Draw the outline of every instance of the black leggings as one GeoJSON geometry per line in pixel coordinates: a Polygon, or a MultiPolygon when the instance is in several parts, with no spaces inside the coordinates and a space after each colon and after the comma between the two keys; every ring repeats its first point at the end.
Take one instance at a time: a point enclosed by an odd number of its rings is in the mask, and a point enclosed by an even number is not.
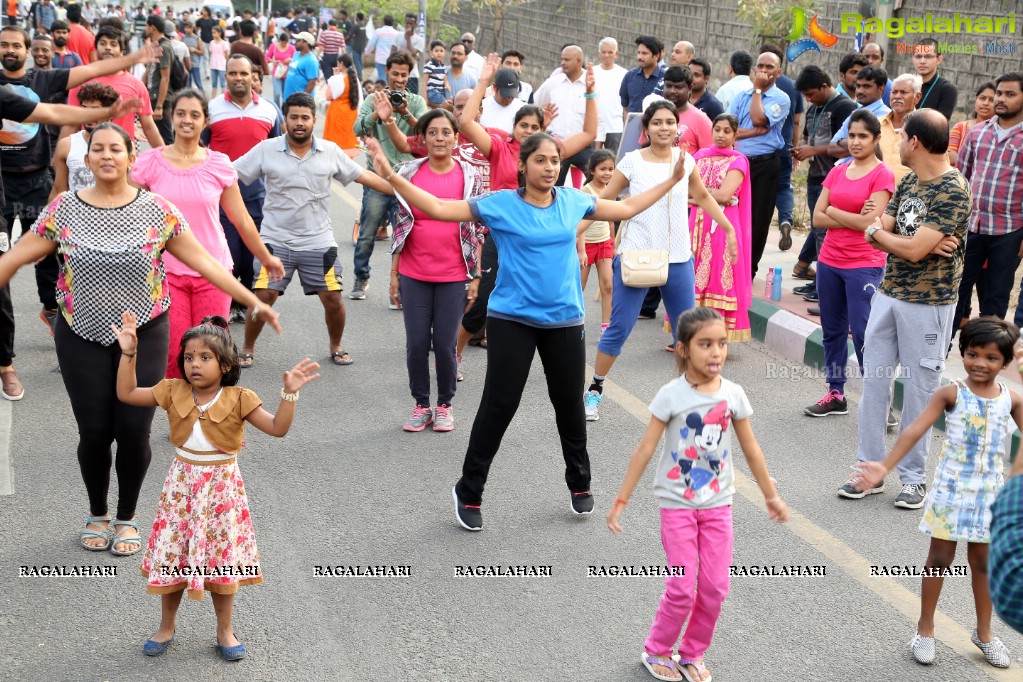
{"type": "MultiPolygon", "coordinates": [[[[151,460],[150,429],[156,408],[128,406],[116,398],[116,378],[121,352],[117,343],[105,347],[77,336],[60,313],[55,330],[56,352],[62,376],[79,430],[78,460],[89,498],[90,513],[95,516],[106,515],[112,458],[111,444],[117,442],[116,470],[118,483],[117,519],[127,520],[134,517],[139,494],[151,460]]],[[[168,315],[163,314],[138,329],[139,340],[136,369],[138,386],[153,386],[164,377],[169,343],[168,315]]]]}
{"type": "Polygon", "coordinates": [[[488,235],[484,242],[481,254],[481,279],[476,300],[471,308],[462,318],[462,327],[468,332],[475,335],[484,327],[487,317],[489,298],[495,287],[499,264],[498,250],[492,237],[488,235]]]}
{"type": "Polygon", "coordinates": [[[465,504],[480,504],[489,469],[505,432],[516,412],[521,399],[535,353],[539,351],[546,377],[549,397],[553,406],[566,467],[565,480],[571,492],[588,492],[590,485],[590,465],[586,447],[587,437],[584,408],[585,346],[584,326],[551,329],[534,327],[490,316],[487,321],[488,337],[487,370],[483,393],[471,433],[461,478],[457,485],[458,498],[465,504]]]}

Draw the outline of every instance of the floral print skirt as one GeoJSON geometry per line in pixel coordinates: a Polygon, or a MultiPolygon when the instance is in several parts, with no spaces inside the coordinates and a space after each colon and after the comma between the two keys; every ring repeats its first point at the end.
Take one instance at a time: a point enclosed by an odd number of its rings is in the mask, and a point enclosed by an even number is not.
{"type": "Polygon", "coordinates": [[[143,575],[147,577],[147,593],[164,594],[187,589],[190,599],[203,600],[204,590],[221,594],[235,594],[239,586],[261,584],[263,580],[244,484],[236,460],[226,464],[206,465],[189,464],[176,458],[166,478],[141,569],[143,575]]]}

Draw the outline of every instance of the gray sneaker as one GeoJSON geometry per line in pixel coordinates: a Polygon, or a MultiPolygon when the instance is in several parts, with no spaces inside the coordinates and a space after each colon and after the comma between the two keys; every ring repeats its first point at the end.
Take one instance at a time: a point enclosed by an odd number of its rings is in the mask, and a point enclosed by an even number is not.
{"type": "Polygon", "coordinates": [[[935,659],[935,639],[931,637],[926,637],[916,634],[909,644],[914,658],[919,664],[929,665],[933,663],[935,659]]]}
{"type": "Polygon", "coordinates": [[[902,486],[902,491],[898,496],[894,504],[897,507],[907,509],[918,509],[923,506],[925,497],[926,489],[924,484],[907,484],[902,486]]]}
{"type": "Polygon", "coordinates": [[[454,419],[452,410],[450,405],[438,405],[434,410],[434,417],[433,430],[437,432],[449,432],[454,430],[454,419]]]}
{"type": "Polygon", "coordinates": [[[428,407],[423,407],[418,405],[412,409],[409,417],[403,426],[403,431],[414,432],[420,432],[433,422],[433,411],[428,407]]]}
{"type": "Polygon", "coordinates": [[[366,292],[368,289],[369,283],[369,279],[356,279],[355,285],[349,295],[349,298],[355,300],[362,300],[366,299],[366,292]]]}
{"type": "Polygon", "coordinates": [[[791,232],[793,227],[791,222],[785,221],[780,224],[779,229],[781,235],[778,246],[779,250],[786,251],[792,246],[791,232]]]}
{"type": "Polygon", "coordinates": [[[838,496],[848,499],[861,499],[868,495],[884,493],[885,488],[885,484],[883,480],[877,487],[868,489],[863,491],[859,491],[852,485],[852,481],[847,481],[838,491],[838,496]]]}

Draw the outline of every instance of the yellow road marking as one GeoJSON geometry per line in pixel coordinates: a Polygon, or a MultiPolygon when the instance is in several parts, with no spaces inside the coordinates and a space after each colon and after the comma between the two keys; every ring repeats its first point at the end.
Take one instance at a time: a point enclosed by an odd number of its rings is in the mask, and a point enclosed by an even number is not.
{"type": "MultiPolygon", "coordinates": [[[[826,557],[844,573],[900,612],[914,624],[918,621],[921,598],[892,578],[869,575],[871,563],[847,544],[790,507],[787,529],[826,557]]],[[[1008,682],[1019,682],[1019,673],[1014,666],[1007,669],[998,669],[988,664],[980,651],[971,641],[971,633],[938,609],[935,616],[936,639],[944,643],[991,679],[1008,682]]],[[[644,402],[615,383],[605,379],[603,395],[621,406],[638,421],[645,425],[649,422],[650,414],[644,402]]],[[[753,479],[733,467],[736,491],[744,498],[758,507],[763,507],[763,495],[753,479]]],[[[587,372],[592,374],[593,369],[587,366],[587,372]]]]}

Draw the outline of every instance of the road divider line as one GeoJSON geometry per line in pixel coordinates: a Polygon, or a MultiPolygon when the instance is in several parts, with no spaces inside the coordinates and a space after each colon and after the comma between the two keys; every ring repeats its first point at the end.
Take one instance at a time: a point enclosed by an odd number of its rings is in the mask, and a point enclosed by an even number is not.
{"type": "Polygon", "coordinates": [[[336,195],[356,211],[360,210],[361,204],[359,200],[352,196],[339,184],[331,182],[331,188],[335,195],[336,195]]]}
{"type": "MultiPolygon", "coordinates": [[[[789,507],[790,518],[785,528],[829,559],[837,568],[901,613],[914,624],[919,620],[920,597],[890,577],[870,576],[870,561],[844,542],[794,509],[789,507]]],[[[936,639],[944,643],[991,679],[1001,682],[1019,682],[1019,673],[1015,668],[998,669],[987,664],[979,650],[971,641],[971,633],[938,609],[935,614],[936,639]]],[[[605,379],[603,395],[619,405],[644,426],[649,422],[650,414],[645,403],[622,387],[605,379]]],[[[763,496],[754,480],[733,466],[736,491],[748,501],[758,507],[764,507],[763,496]]],[[[594,368],[587,366],[587,373],[592,374],[594,368]]],[[[907,643],[913,634],[906,637],[907,643]]],[[[907,644],[906,655],[910,656],[907,644]]]]}
{"type": "Polygon", "coordinates": [[[13,472],[10,457],[10,441],[12,418],[12,402],[5,400],[0,400],[0,495],[13,495],[13,472]]]}

